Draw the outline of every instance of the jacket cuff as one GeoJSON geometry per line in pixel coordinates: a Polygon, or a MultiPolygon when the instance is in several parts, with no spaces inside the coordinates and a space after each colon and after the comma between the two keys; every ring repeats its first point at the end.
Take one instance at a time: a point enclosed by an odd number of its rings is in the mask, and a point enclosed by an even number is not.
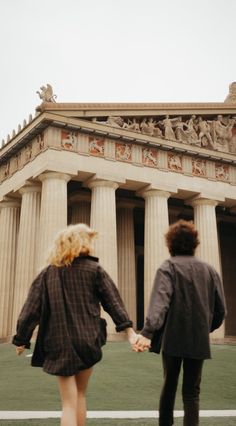
{"type": "Polygon", "coordinates": [[[147,331],[145,328],[145,327],[141,330],[140,334],[145,337],[151,340],[152,340],[154,332],[147,331]]]}
{"type": "Polygon", "coordinates": [[[119,332],[120,332],[126,329],[127,328],[133,327],[133,322],[131,321],[127,321],[123,323],[116,326],[116,331],[119,332]]]}
{"type": "Polygon", "coordinates": [[[16,346],[25,346],[26,349],[30,349],[31,344],[30,343],[30,342],[20,338],[16,335],[14,337],[13,335],[12,344],[14,344],[16,346]]]}

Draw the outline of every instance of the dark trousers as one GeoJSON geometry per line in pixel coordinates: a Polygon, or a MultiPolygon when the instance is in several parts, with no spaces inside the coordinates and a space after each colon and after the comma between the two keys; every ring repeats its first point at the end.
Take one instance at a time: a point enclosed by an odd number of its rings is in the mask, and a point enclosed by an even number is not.
{"type": "Polygon", "coordinates": [[[181,365],[183,362],[183,379],[182,394],[184,409],[184,419],[183,426],[199,426],[199,402],[200,386],[203,363],[204,360],[200,360],[170,356],[162,353],[162,357],[164,373],[164,382],[160,398],[159,409],[159,426],[170,426],[174,424],[173,414],[178,381],[181,365]]]}

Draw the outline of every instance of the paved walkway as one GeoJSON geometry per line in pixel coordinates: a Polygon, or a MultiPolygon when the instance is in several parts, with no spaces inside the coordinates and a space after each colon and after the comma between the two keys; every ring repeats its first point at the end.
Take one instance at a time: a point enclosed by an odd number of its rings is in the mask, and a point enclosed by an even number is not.
{"type": "MultiPolygon", "coordinates": [[[[129,419],[152,418],[158,418],[158,411],[88,411],[87,418],[92,418],[96,419],[100,418],[107,419],[109,418],[114,419],[129,419]]],[[[62,412],[58,411],[0,411],[0,419],[8,420],[23,419],[35,419],[56,418],[60,418],[62,412]]],[[[236,417],[236,410],[200,410],[200,417],[236,417]]],[[[183,411],[174,411],[174,417],[183,417],[183,411]]]]}

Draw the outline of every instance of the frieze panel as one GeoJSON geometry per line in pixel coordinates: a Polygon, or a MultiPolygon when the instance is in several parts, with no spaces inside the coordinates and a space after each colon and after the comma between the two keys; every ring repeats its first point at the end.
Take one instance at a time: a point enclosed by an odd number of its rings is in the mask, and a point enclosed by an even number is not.
{"type": "Polygon", "coordinates": [[[131,145],[123,143],[116,143],[115,154],[116,159],[118,160],[131,162],[132,160],[132,152],[131,145]]]}
{"type": "Polygon", "coordinates": [[[179,172],[183,171],[182,158],[182,156],[178,154],[176,154],[168,153],[168,169],[172,171],[176,171],[179,172]]]}
{"type": "Polygon", "coordinates": [[[98,138],[91,136],[89,138],[89,152],[92,156],[93,155],[104,157],[104,139],[102,138],[98,138]]]}
{"type": "Polygon", "coordinates": [[[205,177],[206,175],[206,160],[204,160],[192,158],[192,174],[196,176],[205,177]]]}
{"type": "Polygon", "coordinates": [[[229,182],[229,166],[224,164],[217,164],[216,162],[215,167],[215,171],[216,179],[229,182]]]}
{"type": "Polygon", "coordinates": [[[171,117],[167,115],[161,119],[158,117],[127,118],[112,116],[108,117],[106,121],[100,121],[95,117],[92,122],[108,125],[113,127],[120,128],[139,133],[167,140],[179,142],[214,150],[236,153],[236,116],[232,117],[228,116],[218,115],[212,118],[202,116],[192,115],[190,118],[182,117],[183,116],[171,117]]]}
{"type": "Polygon", "coordinates": [[[6,179],[10,177],[16,172],[24,167],[27,163],[31,161],[41,152],[45,149],[45,143],[43,134],[39,135],[20,150],[12,157],[10,159],[7,163],[3,164],[0,168],[0,182],[2,182],[6,179]]]}
{"type": "Polygon", "coordinates": [[[61,147],[67,150],[74,150],[76,149],[77,141],[77,132],[69,131],[65,130],[61,130],[61,147]]]}
{"type": "Polygon", "coordinates": [[[147,166],[152,167],[156,167],[157,165],[157,156],[158,154],[156,149],[150,148],[142,148],[142,163],[147,166]]]}

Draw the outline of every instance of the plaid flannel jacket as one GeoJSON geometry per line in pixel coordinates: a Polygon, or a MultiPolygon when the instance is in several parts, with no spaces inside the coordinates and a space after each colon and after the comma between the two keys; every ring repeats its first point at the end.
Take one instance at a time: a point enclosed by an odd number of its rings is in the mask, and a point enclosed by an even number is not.
{"type": "Polygon", "coordinates": [[[100,360],[102,356],[101,347],[104,343],[104,323],[100,316],[100,304],[111,317],[116,325],[116,329],[118,332],[132,326],[132,322],[129,317],[117,288],[110,277],[98,262],[97,258],[88,256],[75,258],[71,266],[62,267],[48,266],[38,275],[32,284],[27,298],[19,316],[17,324],[17,332],[13,339],[13,344],[18,346],[24,345],[29,349],[31,337],[36,325],[40,324],[38,336],[33,356],[32,365],[42,366],[47,373],[65,376],[75,374],[81,370],[90,367],[100,360]],[[37,361],[40,357],[39,351],[43,352],[43,360],[37,361]]]}

